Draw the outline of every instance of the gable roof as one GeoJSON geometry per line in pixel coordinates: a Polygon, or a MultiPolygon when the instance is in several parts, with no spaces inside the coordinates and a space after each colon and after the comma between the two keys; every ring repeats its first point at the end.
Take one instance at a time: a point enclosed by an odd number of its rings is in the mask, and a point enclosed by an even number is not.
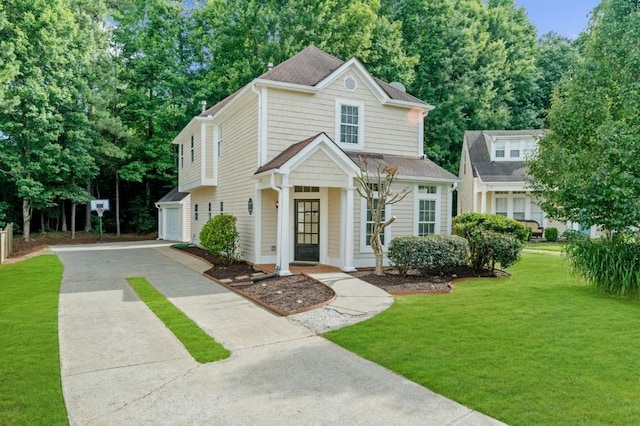
{"type": "Polygon", "coordinates": [[[469,158],[473,172],[473,176],[481,178],[484,182],[524,182],[527,177],[526,165],[524,161],[491,161],[491,156],[488,148],[492,139],[497,138],[505,138],[514,137],[531,136],[535,138],[543,136],[543,130],[537,129],[530,130],[504,130],[466,131],[464,136],[469,152],[469,158]]]}
{"type": "Polygon", "coordinates": [[[176,202],[180,201],[182,200],[190,194],[186,192],[180,192],[178,191],[178,187],[175,187],[165,195],[159,200],[155,203],[176,202]]]}
{"type": "Polygon", "coordinates": [[[318,134],[289,146],[270,161],[266,163],[257,170],[254,174],[258,174],[273,169],[277,169],[283,165],[297,154],[317,138],[325,133],[318,133],[318,134]]]}
{"type": "MultiPolygon", "coordinates": [[[[433,108],[425,102],[407,93],[402,91],[379,79],[371,76],[357,59],[353,58],[347,62],[341,60],[312,45],[259,76],[253,81],[269,82],[310,88],[315,89],[341,67],[349,63],[356,63],[382,91],[393,101],[403,102],[420,105],[428,109],[433,108]]],[[[200,114],[199,117],[213,116],[217,113],[241,92],[246,89],[247,85],[237,91],[200,114]]]]}

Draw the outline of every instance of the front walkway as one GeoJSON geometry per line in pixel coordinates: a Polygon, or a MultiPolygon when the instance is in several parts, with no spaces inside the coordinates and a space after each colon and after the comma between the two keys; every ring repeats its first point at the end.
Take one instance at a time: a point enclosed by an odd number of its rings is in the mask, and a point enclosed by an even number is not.
{"type": "MultiPolygon", "coordinates": [[[[99,244],[87,246],[52,247],[65,266],[59,304],[59,332],[63,390],[71,425],[156,424],[275,425],[292,424],[385,424],[492,425],[501,423],[430,391],[329,342],[308,329],[285,318],[276,316],[206,278],[198,272],[207,266],[198,260],[169,249],[168,244],[149,242],[129,244],[99,244]],[[126,277],[143,276],[206,331],[233,352],[229,359],[209,364],[197,364],[170,332],[149,310],[126,283],[126,277]]],[[[340,286],[340,277],[335,277],[334,285],[340,286]]]]}

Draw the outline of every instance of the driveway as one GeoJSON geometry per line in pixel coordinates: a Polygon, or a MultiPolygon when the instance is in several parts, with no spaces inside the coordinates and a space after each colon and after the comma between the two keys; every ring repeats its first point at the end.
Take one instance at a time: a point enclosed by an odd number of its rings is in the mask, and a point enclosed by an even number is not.
{"type": "Polygon", "coordinates": [[[493,425],[499,422],[434,393],[378,365],[365,360],[318,336],[308,329],[285,318],[279,317],[214,283],[199,273],[207,267],[202,262],[168,248],[166,243],[147,242],[51,247],[64,264],[64,276],[60,294],[59,327],[63,390],[71,425],[193,424],[198,425],[291,425],[297,424],[371,425],[493,425]],[[228,360],[207,364],[197,364],[172,334],[139,299],[125,281],[131,276],[143,276],[207,332],[233,352],[228,360]]]}

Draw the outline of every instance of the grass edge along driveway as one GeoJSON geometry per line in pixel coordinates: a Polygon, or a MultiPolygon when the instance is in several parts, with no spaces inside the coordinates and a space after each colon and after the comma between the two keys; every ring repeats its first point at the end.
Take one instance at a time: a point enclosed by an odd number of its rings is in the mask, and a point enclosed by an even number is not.
{"type": "Polygon", "coordinates": [[[214,339],[210,336],[158,291],[143,277],[132,277],[127,279],[128,282],[141,299],[149,308],[167,327],[177,338],[196,361],[200,363],[208,363],[224,359],[230,356],[230,352],[214,339]]]}
{"type": "Polygon", "coordinates": [[[513,277],[498,279],[478,279],[457,283],[452,293],[441,295],[419,295],[398,297],[390,309],[365,322],[326,334],[328,339],[364,357],[471,408],[513,425],[544,424],[639,424],[640,417],[640,301],[617,299],[600,294],[569,273],[567,263],[562,257],[544,254],[525,254],[519,263],[510,268],[513,277]]]}
{"type": "Polygon", "coordinates": [[[67,414],[62,393],[58,335],[58,303],[63,267],[56,255],[43,255],[12,264],[0,265],[0,424],[44,424],[51,425],[68,424],[67,414]]]}

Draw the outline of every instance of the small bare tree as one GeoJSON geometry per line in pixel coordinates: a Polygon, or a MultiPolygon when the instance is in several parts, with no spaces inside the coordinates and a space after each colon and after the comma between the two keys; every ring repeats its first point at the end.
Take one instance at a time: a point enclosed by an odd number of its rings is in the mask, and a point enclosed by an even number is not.
{"type": "Polygon", "coordinates": [[[401,202],[411,191],[406,187],[399,192],[392,191],[392,185],[397,176],[397,166],[385,166],[374,160],[371,165],[366,157],[360,157],[359,162],[360,169],[355,178],[357,185],[356,189],[359,195],[366,200],[368,210],[371,212],[373,227],[371,233],[370,244],[375,256],[375,275],[384,275],[383,266],[383,260],[384,254],[381,236],[387,226],[391,224],[395,221],[396,217],[392,216],[388,218],[385,217],[386,206],[401,202]]]}

